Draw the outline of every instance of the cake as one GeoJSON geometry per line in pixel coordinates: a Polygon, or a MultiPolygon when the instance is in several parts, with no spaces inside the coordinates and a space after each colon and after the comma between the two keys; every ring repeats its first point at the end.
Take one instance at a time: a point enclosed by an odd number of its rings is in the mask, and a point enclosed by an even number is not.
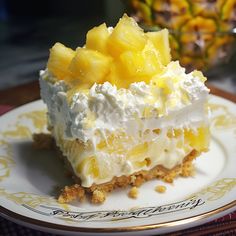
{"type": "Polygon", "coordinates": [[[40,80],[41,96],[47,107],[48,128],[56,146],[73,176],[75,185],[65,186],[59,197],[59,202],[64,203],[76,200],[82,200],[85,195],[90,195],[92,203],[100,203],[105,201],[107,193],[116,188],[129,186],[138,187],[144,182],[154,178],[159,178],[170,183],[178,176],[189,176],[193,174],[193,160],[203,152],[208,151],[209,141],[209,132],[207,102],[209,90],[203,83],[207,80],[199,70],[187,74],[177,61],[171,61],[171,57],[168,38],[168,31],[164,29],[160,31],[145,33],[132,18],[124,15],[114,28],[102,24],[88,31],[85,45],[73,50],[57,42],[50,50],[50,54],[46,69],[40,72],[40,80]]]}

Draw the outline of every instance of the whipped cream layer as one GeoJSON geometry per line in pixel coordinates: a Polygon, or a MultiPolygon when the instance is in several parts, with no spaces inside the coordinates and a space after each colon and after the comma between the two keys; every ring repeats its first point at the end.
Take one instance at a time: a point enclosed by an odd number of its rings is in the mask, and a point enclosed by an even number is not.
{"type": "Polygon", "coordinates": [[[204,105],[206,102],[209,90],[199,78],[191,73],[186,75],[184,68],[180,67],[177,62],[171,62],[167,67],[167,72],[160,77],[166,80],[171,91],[167,96],[164,92],[165,88],[159,88],[158,86],[148,85],[143,82],[132,83],[128,89],[118,89],[107,81],[103,84],[95,84],[88,90],[75,93],[69,102],[67,94],[69,90],[64,81],[53,82],[56,80],[46,71],[41,71],[40,76],[41,96],[48,108],[49,124],[55,124],[59,122],[64,129],[64,138],[69,139],[78,139],[84,142],[91,141],[96,144],[101,141],[96,136],[97,131],[105,135],[122,127],[126,133],[135,135],[136,131],[157,128],[162,128],[171,126],[176,127],[186,127],[203,122],[208,120],[204,105]],[[172,82],[173,78],[177,78],[177,82],[172,82]]]}
{"type": "Polygon", "coordinates": [[[97,184],[109,181],[115,176],[128,175],[142,169],[148,170],[152,168],[156,165],[162,165],[167,168],[172,168],[182,162],[184,157],[192,151],[191,147],[186,144],[184,149],[178,141],[184,138],[182,136],[178,139],[167,139],[167,132],[172,129],[196,130],[200,127],[208,125],[208,114],[206,106],[207,98],[209,91],[200,77],[198,73],[192,73],[186,74],[185,69],[180,66],[178,62],[170,62],[164,73],[156,78],[149,84],[142,82],[131,83],[128,89],[119,89],[107,82],[100,84],[94,84],[90,89],[76,92],[71,94],[71,89],[66,85],[64,81],[57,81],[47,70],[41,71],[40,76],[41,97],[47,105],[48,109],[48,117],[49,127],[53,127],[52,131],[57,143],[70,162],[75,172],[82,181],[83,186],[88,187],[95,183],[97,184]],[[143,167],[138,166],[134,164],[136,160],[131,161],[126,158],[124,154],[120,154],[98,150],[98,145],[105,140],[108,144],[107,140],[111,135],[117,133],[125,133],[130,140],[127,143],[125,150],[130,150],[140,144],[148,143],[147,156],[152,161],[150,165],[143,167]],[[109,173],[103,178],[92,176],[86,169],[86,165],[82,168],[78,168],[85,159],[92,156],[96,156],[96,162],[100,169],[105,166],[109,169],[109,173]],[[68,150],[67,145],[63,146],[63,142],[68,143],[73,142],[75,139],[85,144],[84,148],[76,155],[68,150]],[[161,135],[150,131],[154,130],[163,130],[161,135]]]}

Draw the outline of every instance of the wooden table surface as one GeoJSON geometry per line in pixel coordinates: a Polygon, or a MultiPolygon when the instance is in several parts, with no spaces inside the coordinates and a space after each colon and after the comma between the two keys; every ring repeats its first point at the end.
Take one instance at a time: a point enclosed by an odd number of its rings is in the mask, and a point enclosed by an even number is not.
{"type": "MultiPolygon", "coordinates": [[[[40,99],[40,93],[38,81],[33,82],[15,87],[0,91],[0,104],[15,106],[19,106],[35,100],[40,99]]],[[[210,88],[212,94],[220,96],[232,101],[236,103],[236,95],[234,94],[229,93],[213,86],[209,84],[206,85],[210,88]]]]}

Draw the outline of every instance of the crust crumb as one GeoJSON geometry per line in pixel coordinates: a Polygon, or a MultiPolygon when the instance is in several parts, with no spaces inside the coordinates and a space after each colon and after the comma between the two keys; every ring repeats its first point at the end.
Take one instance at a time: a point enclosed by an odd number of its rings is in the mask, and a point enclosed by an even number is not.
{"type": "Polygon", "coordinates": [[[163,180],[168,183],[173,183],[173,182],[175,178],[179,173],[177,171],[175,172],[171,172],[167,174],[164,176],[163,175],[163,180]]]}
{"type": "Polygon", "coordinates": [[[146,158],[145,161],[146,161],[146,165],[149,166],[151,165],[151,159],[150,158],[146,158]]]}
{"type": "Polygon", "coordinates": [[[53,139],[51,135],[50,134],[42,133],[34,133],[33,136],[33,144],[34,148],[39,149],[51,149],[53,146],[53,139]]]}
{"type": "Polygon", "coordinates": [[[159,193],[163,193],[166,192],[166,186],[160,185],[159,185],[155,187],[155,191],[159,193]]]}
{"type": "Polygon", "coordinates": [[[105,192],[104,192],[100,190],[95,190],[92,194],[91,202],[94,204],[99,204],[104,202],[106,198],[106,196],[105,192]]]}
{"type": "Polygon", "coordinates": [[[139,192],[137,187],[132,187],[128,194],[129,197],[132,198],[136,199],[138,196],[138,194],[139,192]]]}
{"type": "Polygon", "coordinates": [[[194,174],[194,169],[193,165],[191,161],[187,161],[186,163],[183,163],[183,167],[181,172],[181,176],[186,177],[195,175],[194,174]]]}
{"type": "Polygon", "coordinates": [[[134,186],[138,187],[142,185],[145,181],[145,180],[142,174],[138,175],[137,175],[135,180],[133,184],[134,186]]]}
{"type": "Polygon", "coordinates": [[[62,203],[67,203],[78,199],[79,201],[83,201],[85,196],[85,191],[80,185],[76,184],[75,185],[69,186],[65,186],[65,187],[62,191],[58,199],[58,202],[64,204],[62,203]]]}
{"type": "Polygon", "coordinates": [[[136,179],[136,176],[135,175],[131,175],[130,180],[131,184],[134,184],[136,179]]]}

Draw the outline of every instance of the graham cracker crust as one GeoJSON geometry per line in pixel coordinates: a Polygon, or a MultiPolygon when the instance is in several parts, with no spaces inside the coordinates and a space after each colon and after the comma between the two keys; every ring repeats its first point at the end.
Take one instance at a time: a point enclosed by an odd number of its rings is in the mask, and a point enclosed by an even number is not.
{"type": "MultiPolygon", "coordinates": [[[[98,185],[94,184],[90,187],[84,187],[80,185],[80,181],[78,177],[74,175],[73,176],[75,183],[71,186],[66,186],[62,189],[60,194],[58,198],[58,203],[68,203],[74,200],[83,201],[86,196],[90,198],[91,202],[95,204],[99,204],[104,202],[107,194],[115,189],[120,188],[124,188],[128,186],[139,187],[145,182],[155,178],[161,179],[165,182],[172,183],[176,177],[181,176],[185,177],[192,176],[194,173],[193,160],[200,154],[197,150],[192,150],[184,159],[182,164],[177,166],[172,169],[167,169],[160,165],[155,166],[155,167],[148,171],[144,170],[136,172],[129,176],[125,176],[115,177],[109,182],[98,185]]],[[[49,140],[49,146],[54,148],[64,160],[67,167],[69,167],[71,174],[72,172],[72,168],[66,158],[55,144],[52,146],[52,138],[50,134],[46,135],[44,134],[34,134],[33,137],[34,142],[34,146],[38,148],[47,148],[47,145],[45,143],[45,139],[49,140]]]]}

